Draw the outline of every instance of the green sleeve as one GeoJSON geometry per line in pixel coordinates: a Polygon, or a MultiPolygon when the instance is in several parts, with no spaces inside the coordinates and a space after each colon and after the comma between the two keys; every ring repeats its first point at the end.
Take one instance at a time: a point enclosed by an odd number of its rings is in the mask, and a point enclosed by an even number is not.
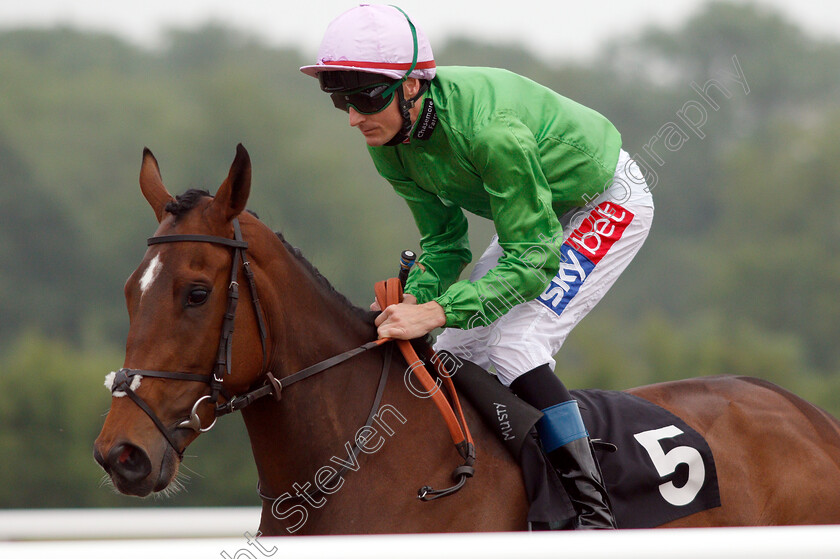
{"type": "Polygon", "coordinates": [[[414,295],[420,303],[428,302],[443,294],[449,286],[456,282],[460,274],[472,258],[468,238],[468,223],[461,209],[454,206],[449,207],[444,205],[437,196],[421,189],[414,182],[389,179],[396,192],[405,199],[412,213],[421,236],[420,245],[421,253],[406,282],[405,292],[414,295]]]}
{"type": "Polygon", "coordinates": [[[538,148],[534,135],[519,119],[508,113],[502,112],[497,114],[474,135],[470,149],[470,158],[483,180],[485,190],[489,196],[492,215],[503,253],[496,266],[476,282],[461,281],[454,284],[435,300],[442,306],[446,314],[448,327],[469,328],[490,323],[503,315],[515,305],[536,298],[559,269],[562,228],[553,210],[551,192],[541,166],[538,148]]]}

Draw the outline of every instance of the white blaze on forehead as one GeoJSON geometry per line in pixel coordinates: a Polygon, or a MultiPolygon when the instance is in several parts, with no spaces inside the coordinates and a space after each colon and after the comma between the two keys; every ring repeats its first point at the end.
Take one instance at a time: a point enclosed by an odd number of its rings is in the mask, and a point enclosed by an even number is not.
{"type": "Polygon", "coordinates": [[[160,259],[160,255],[156,255],[151,261],[140,279],[140,285],[141,295],[146,292],[147,289],[156,278],[162,266],[160,259]]]}

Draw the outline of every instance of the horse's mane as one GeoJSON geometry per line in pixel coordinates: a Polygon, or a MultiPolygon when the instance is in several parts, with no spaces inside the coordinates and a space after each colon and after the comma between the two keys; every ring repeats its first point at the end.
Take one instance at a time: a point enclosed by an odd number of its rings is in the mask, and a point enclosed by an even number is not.
{"type": "Polygon", "coordinates": [[[285,247],[303,266],[307,271],[318,283],[322,288],[344,304],[348,308],[367,322],[372,324],[375,318],[376,314],[365,310],[355,305],[343,294],[335,288],[323,274],[310,262],[304,257],[300,249],[290,244],[284,237],[282,233],[276,232],[275,234],[285,247]]]}
{"type": "MultiPolygon", "coordinates": [[[[305,258],[300,250],[289,243],[280,232],[274,233],[285,247],[303,266],[307,271],[326,292],[339,301],[353,313],[361,318],[366,322],[373,324],[376,314],[365,310],[353,304],[347,297],[337,290],[317,268],[305,258]]],[[[214,197],[206,190],[192,188],[177,196],[165,206],[165,211],[175,216],[176,220],[194,208],[203,197],[214,197]]],[[[256,213],[246,210],[255,217],[259,218],[256,213]]]]}
{"type": "MultiPolygon", "coordinates": [[[[276,232],[278,239],[283,243],[285,247],[304,267],[316,280],[320,286],[337,299],[342,302],[349,311],[357,316],[370,325],[374,325],[375,319],[379,313],[371,311],[365,310],[355,305],[344,295],[333,287],[327,278],[320,273],[318,269],[303,256],[300,250],[289,243],[280,232],[276,232]]],[[[431,335],[428,335],[411,341],[419,355],[427,355],[427,350],[431,351],[433,343],[431,335]]]]}
{"type": "Polygon", "coordinates": [[[175,199],[167,203],[165,207],[165,211],[175,216],[176,220],[194,208],[202,198],[209,197],[214,197],[206,190],[193,188],[186,191],[182,194],[175,196],[175,199]]]}

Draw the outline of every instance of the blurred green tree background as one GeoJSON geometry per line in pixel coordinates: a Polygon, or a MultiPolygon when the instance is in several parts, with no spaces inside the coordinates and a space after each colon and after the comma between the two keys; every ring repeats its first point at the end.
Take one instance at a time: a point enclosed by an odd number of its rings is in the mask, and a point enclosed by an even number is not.
{"type": "MultiPolygon", "coordinates": [[[[294,244],[351,300],[366,306],[374,281],[392,275],[399,250],[417,247],[417,234],[406,207],[372,168],[361,137],[297,67],[310,61],[296,51],[270,48],[242,31],[212,25],[196,31],[171,30],[163,47],[148,51],[111,36],[65,29],[0,31],[0,467],[0,507],[196,505],[257,505],[256,474],[243,424],[233,416],[189,448],[187,491],[172,498],[139,500],[117,495],[101,485],[102,474],[90,452],[111,398],[102,385],[104,374],[121,366],[127,324],[121,286],[141,259],[156,223],[136,184],[143,146],[151,147],[159,160],[165,182],[174,194],[195,186],[215,191],[225,175],[239,141],[250,150],[255,171],[250,207],[294,244]]],[[[574,331],[558,358],[557,372],[572,387],[623,388],[666,380],[717,374],[747,374],[772,380],[840,416],[840,178],[840,44],[813,38],[775,13],[752,5],[711,3],[677,29],[652,28],[635,37],[611,42],[593,60],[561,63],[537,59],[520,48],[454,40],[436,47],[437,64],[500,66],[521,73],[605,114],[622,130],[626,150],[639,155],[655,176],[656,219],[647,245],[599,307],[574,331]],[[678,117],[694,101],[706,107],[700,135],[678,117]],[[727,89],[707,89],[712,104],[698,92],[713,78],[727,89]],[[735,60],[743,72],[744,86],[733,80],[735,60]]],[[[491,233],[487,224],[472,219],[473,251],[482,251],[491,233]]]]}

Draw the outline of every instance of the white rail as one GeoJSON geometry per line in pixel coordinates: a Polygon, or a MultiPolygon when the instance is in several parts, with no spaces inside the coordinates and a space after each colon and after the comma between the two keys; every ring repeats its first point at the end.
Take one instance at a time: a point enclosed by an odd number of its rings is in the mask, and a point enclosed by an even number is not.
{"type": "MultiPolygon", "coordinates": [[[[197,558],[258,559],[265,557],[368,559],[386,558],[391,559],[479,559],[541,558],[549,556],[579,557],[589,559],[725,559],[840,558],[840,526],[642,530],[607,532],[407,535],[264,538],[253,539],[259,509],[145,509],[130,511],[14,511],[0,512],[0,540],[24,531],[13,526],[21,522],[35,522],[42,537],[53,538],[65,529],[53,522],[68,526],[85,524],[82,518],[99,521],[105,514],[103,528],[122,527],[103,536],[110,537],[133,530],[129,540],[85,541],[0,541],[0,557],[65,557],[139,559],[158,557],[185,559],[197,558]],[[142,524],[156,516],[167,517],[170,524],[159,536],[173,534],[173,523],[187,535],[197,535],[228,523],[225,533],[236,532],[235,538],[140,540],[150,533],[149,525],[142,524]]],[[[93,533],[89,526],[75,535],[93,533]]],[[[33,527],[28,533],[31,537],[37,530],[33,527]]]]}
{"type": "Polygon", "coordinates": [[[175,508],[57,509],[0,510],[0,540],[57,540],[102,539],[187,538],[243,538],[246,531],[255,534],[259,526],[260,507],[229,507],[197,508],[179,507],[175,508]]]}

